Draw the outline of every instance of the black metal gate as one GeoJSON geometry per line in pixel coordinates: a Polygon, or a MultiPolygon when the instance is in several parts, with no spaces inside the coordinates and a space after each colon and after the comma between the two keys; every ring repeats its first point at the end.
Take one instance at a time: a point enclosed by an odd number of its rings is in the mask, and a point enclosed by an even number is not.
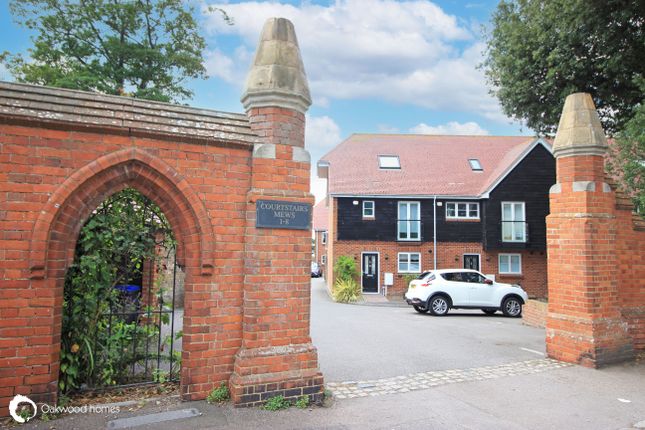
{"type": "MultiPolygon", "coordinates": [[[[144,383],[161,383],[171,381],[178,381],[180,375],[183,319],[183,310],[180,302],[177,310],[178,290],[178,275],[182,272],[176,261],[175,248],[164,250],[165,255],[157,261],[150,261],[145,264],[139,285],[116,285],[108,311],[101,315],[109,342],[117,342],[110,345],[96,345],[95,350],[108,355],[117,351],[122,354],[122,359],[115,361],[120,368],[110,369],[116,376],[113,386],[120,386],[144,383]]],[[[103,360],[113,363],[115,360],[103,360]]]]}

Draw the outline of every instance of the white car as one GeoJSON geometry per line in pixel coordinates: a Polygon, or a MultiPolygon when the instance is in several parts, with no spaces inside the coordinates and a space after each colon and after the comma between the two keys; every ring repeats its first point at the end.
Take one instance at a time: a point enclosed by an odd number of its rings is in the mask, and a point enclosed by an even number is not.
{"type": "Polygon", "coordinates": [[[466,269],[444,269],[424,272],[417,279],[410,282],[408,290],[405,294],[406,302],[419,312],[424,313],[430,312],[434,315],[441,316],[446,315],[451,308],[480,309],[490,316],[500,309],[507,317],[520,317],[522,312],[522,306],[528,299],[528,295],[520,286],[495,282],[487,278],[478,271],[466,269]]]}

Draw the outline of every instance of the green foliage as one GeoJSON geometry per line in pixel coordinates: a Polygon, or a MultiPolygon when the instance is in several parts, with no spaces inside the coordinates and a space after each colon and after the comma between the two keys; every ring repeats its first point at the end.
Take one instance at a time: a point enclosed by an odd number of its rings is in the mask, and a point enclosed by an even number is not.
{"type": "MultiPolygon", "coordinates": [[[[645,103],[641,103],[636,110],[634,117],[627,123],[623,131],[618,134],[615,144],[611,146],[611,150],[608,164],[611,172],[620,179],[622,187],[627,194],[633,198],[635,207],[641,216],[645,217],[645,103]]],[[[645,94],[645,80],[642,87],[645,94]]]]}
{"type": "Polygon", "coordinates": [[[292,404],[281,395],[278,395],[267,400],[262,408],[271,411],[275,411],[289,408],[292,404]]]}
{"type": "Polygon", "coordinates": [[[333,296],[335,301],[343,303],[355,302],[361,296],[361,292],[360,287],[357,282],[353,279],[349,279],[345,280],[341,279],[338,279],[333,289],[333,296]]]}
{"type": "Polygon", "coordinates": [[[353,258],[349,256],[339,256],[334,266],[334,272],[338,280],[350,280],[355,279],[358,275],[356,264],[353,258]]]}
{"type": "Polygon", "coordinates": [[[407,287],[411,281],[417,279],[419,275],[417,274],[406,274],[402,276],[406,286],[407,287]]]}
{"type": "Polygon", "coordinates": [[[645,18],[641,2],[625,0],[502,0],[492,16],[492,30],[486,35],[487,51],[483,65],[489,81],[506,114],[522,121],[539,133],[551,133],[556,130],[565,98],[573,92],[590,92],[597,106],[604,128],[611,134],[623,129],[634,115],[643,95],[637,81],[643,77],[645,58],[645,18]]]}
{"type": "MultiPolygon", "coordinates": [[[[156,261],[159,257],[155,251],[155,237],[163,237],[163,247],[170,248],[175,244],[170,226],[159,208],[151,201],[133,189],[127,189],[108,198],[97,208],[81,230],[77,244],[75,260],[67,272],[64,291],[59,387],[62,394],[80,388],[81,384],[92,386],[106,386],[124,382],[133,364],[144,359],[146,340],[157,339],[160,334],[155,316],[148,318],[146,323],[128,320],[128,316],[137,310],[133,304],[125,307],[122,293],[114,287],[123,284],[129,284],[141,278],[144,260],[156,261]]],[[[168,314],[162,314],[162,320],[168,320],[168,314]]]]}
{"type": "MultiPolygon", "coordinates": [[[[145,0],[141,1],[121,0],[107,1],[101,0],[11,0],[10,8],[15,20],[34,33],[33,46],[29,51],[29,58],[5,54],[7,67],[18,81],[58,87],[95,91],[116,95],[128,93],[134,97],[162,101],[175,101],[189,97],[193,93],[184,84],[187,78],[206,78],[203,55],[206,45],[194,16],[194,7],[182,0],[145,0]]],[[[215,9],[223,14],[224,18],[229,19],[221,9],[215,9]]]]}
{"type": "Polygon", "coordinates": [[[295,402],[295,406],[300,409],[306,409],[309,405],[310,401],[308,396],[304,395],[303,395],[295,402]]]}
{"type": "Polygon", "coordinates": [[[219,387],[211,391],[211,392],[206,399],[207,402],[211,404],[214,403],[220,403],[229,400],[230,396],[229,390],[226,384],[222,383],[219,387]]]}

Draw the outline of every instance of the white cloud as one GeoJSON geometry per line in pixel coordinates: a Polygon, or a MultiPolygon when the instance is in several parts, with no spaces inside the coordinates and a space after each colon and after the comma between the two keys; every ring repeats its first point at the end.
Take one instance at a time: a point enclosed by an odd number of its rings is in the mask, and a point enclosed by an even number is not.
{"type": "Polygon", "coordinates": [[[232,58],[225,55],[219,50],[215,50],[207,53],[206,56],[205,67],[209,76],[215,76],[220,78],[227,82],[231,83],[235,82],[236,77],[234,71],[234,62],[232,58]]]}
{"type": "Polygon", "coordinates": [[[328,116],[315,117],[308,115],[306,119],[305,142],[307,149],[313,154],[318,154],[321,156],[341,142],[340,133],[340,128],[333,119],[328,116]]]}
{"type": "MultiPolygon", "coordinates": [[[[475,67],[481,62],[484,45],[476,41],[470,28],[459,23],[456,17],[445,13],[442,9],[430,1],[352,0],[338,0],[326,7],[306,2],[296,5],[273,2],[248,2],[213,5],[225,9],[235,22],[233,26],[226,25],[218,13],[206,14],[208,31],[214,35],[236,35],[241,37],[248,53],[254,51],[264,21],[269,17],[282,16],[293,21],[297,32],[304,62],[314,100],[320,100],[320,106],[327,106],[330,99],[380,99],[398,103],[411,104],[437,110],[460,110],[478,114],[497,121],[508,121],[501,112],[497,101],[488,93],[483,72],[475,67]]],[[[235,55],[235,73],[227,78],[230,82],[243,82],[251,60],[251,54],[245,60],[235,55]]]]}
{"type": "Polygon", "coordinates": [[[306,149],[310,152],[312,163],[310,189],[315,196],[317,202],[324,198],[326,194],[326,180],[317,177],[316,168],[318,160],[330,150],[340,143],[341,139],[341,135],[340,128],[333,119],[327,116],[316,117],[308,115],[306,119],[305,139],[306,149]]]}
{"type": "Polygon", "coordinates": [[[475,122],[471,122],[461,123],[452,121],[445,124],[435,126],[431,126],[424,123],[421,123],[409,129],[410,133],[421,134],[444,135],[487,135],[490,133],[475,122]]]}

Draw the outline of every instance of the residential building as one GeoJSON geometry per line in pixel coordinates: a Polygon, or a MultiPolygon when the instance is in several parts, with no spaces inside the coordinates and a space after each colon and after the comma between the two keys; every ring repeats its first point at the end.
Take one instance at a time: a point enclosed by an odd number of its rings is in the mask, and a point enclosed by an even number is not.
{"type": "Polygon", "coordinates": [[[549,142],[539,137],[398,135],[354,134],[327,154],[318,162],[318,176],[327,179],[328,195],[327,280],[333,281],[333,262],[340,255],[352,255],[360,268],[362,293],[400,295],[405,291],[410,276],[432,269],[463,267],[478,269],[500,281],[521,284],[532,297],[546,297],[547,287],[545,218],[549,212],[549,189],[555,182],[555,163],[549,142]]]}
{"type": "Polygon", "coordinates": [[[313,220],[312,225],[314,236],[314,256],[313,261],[317,263],[321,268],[323,272],[323,276],[326,277],[327,255],[328,229],[328,208],[327,197],[316,204],[313,209],[313,220]]]}

